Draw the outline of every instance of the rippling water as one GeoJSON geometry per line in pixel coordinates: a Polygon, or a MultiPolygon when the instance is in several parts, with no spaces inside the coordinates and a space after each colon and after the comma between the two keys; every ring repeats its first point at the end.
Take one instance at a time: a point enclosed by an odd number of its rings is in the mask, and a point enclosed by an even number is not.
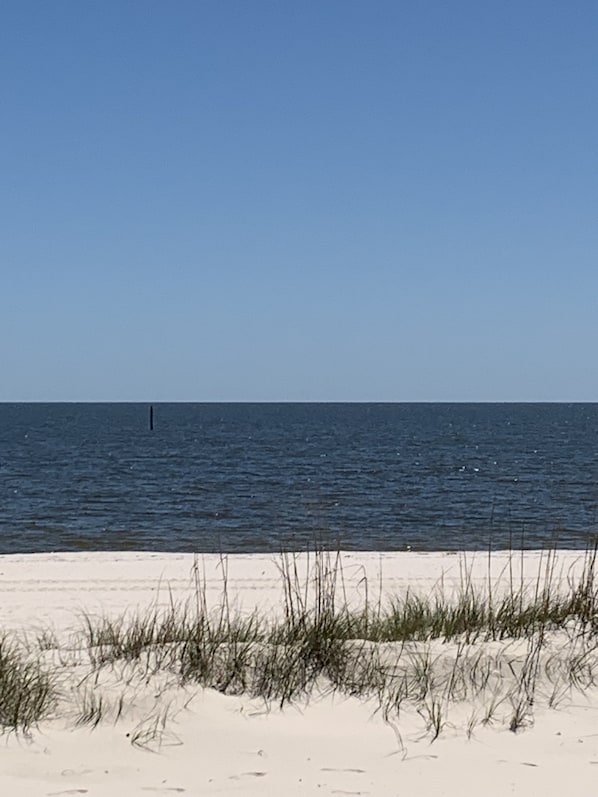
{"type": "Polygon", "coordinates": [[[305,547],[316,540],[350,549],[476,549],[488,547],[540,547],[557,537],[561,547],[582,547],[598,528],[598,404],[155,404],[153,432],[148,429],[149,407],[144,404],[0,404],[0,552],[69,550],[264,551],[305,547]]]}

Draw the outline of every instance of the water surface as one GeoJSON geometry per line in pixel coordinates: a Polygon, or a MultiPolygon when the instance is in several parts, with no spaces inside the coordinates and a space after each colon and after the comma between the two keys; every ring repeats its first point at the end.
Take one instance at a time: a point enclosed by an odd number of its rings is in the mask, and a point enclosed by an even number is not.
{"type": "Polygon", "coordinates": [[[519,547],[541,547],[556,538],[561,547],[583,547],[598,528],[598,404],[154,404],[154,431],[149,430],[149,404],[0,404],[0,552],[137,549],[169,551],[276,551],[283,547],[304,548],[315,540],[349,549],[384,550],[438,550],[519,547]]]}

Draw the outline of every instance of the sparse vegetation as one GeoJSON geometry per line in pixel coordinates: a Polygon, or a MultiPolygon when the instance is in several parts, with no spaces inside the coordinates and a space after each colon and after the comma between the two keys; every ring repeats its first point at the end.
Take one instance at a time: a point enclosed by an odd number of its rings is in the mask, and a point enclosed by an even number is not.
{"type": "Polygon", "coordinates": [[[55,701],[55,689],[52,677],[45,672],[38,660],[29,657],[14,642],[3,636],[0,640],[0,729],[21,730],[26,731],[43,717],[48,715],[55,701]]]}
{"type": "MultiPolygon", "coordinates": [[[[455,706],[468,707],[464,727],[467,736],[474,735],[476,726],[499,723],[515,732],[532,723],[537,703],[557,709],[573,691],[586,691],[596,685],[598,676],[598,590],[595,580],[596,548],[587,551],[581,577],[556,584],[554,551],[545,554],[531,591],[515,581],[510,563],[507,589],[500,595],[489,577],[487,591],[475,590],[464,562],[460,589],[455,594],[445,595],[441,585],[427,598],[413,593],[393,596],[384,604],[380,591],[373,602],[365,575],[361,582],[362,605],[349,606],[341,555],[320,550],[312,554],[307,574],[300,575],[297,555],[281,555],[280,572],[284,594],[282,616],[244,615],[232,610],[228,593],[226,561],[222,560],[222,596],[216,611],[209,610],[203,576],[197,558],[193,571],[195,588],[192,602],[163,611],[97,620],[85,615],[78,643],[91,673],[109,670],[124,683],[126,667],[132,685],[141,674],[146,679],[162,674],[181,687],[197,685],[229,694],[242,694],[281,705],[330,690],[371,700],[399,735],[398,717],[407,707],[420,715],[432,742],[449,726],[455,706]]],[[[25,729],[45,716],[64,694],[31,653],[27,657],[5,639],[0,642],[0,726],[7,729],[25,729]]],[[[76,723],[94,727],[108,716],[115,722],[127,713],[124,691],[115,703],[103,696],[100,687],[83,678],[75,685],[76,723]]],[[[165,737],[167,712],[158,708],[133,734],[133,743],[143,746],[165,737]]],[[[36,655],[57,647],[53,637],[41,634],[36,655]]]]}

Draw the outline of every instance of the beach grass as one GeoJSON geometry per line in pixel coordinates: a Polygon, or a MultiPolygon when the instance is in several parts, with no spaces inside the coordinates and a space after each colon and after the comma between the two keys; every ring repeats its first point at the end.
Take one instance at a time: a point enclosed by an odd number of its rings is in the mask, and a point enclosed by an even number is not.
{"type": "Polygon", "coordinates": [[[27,730],[41,718],[49,713],[54,706],[56,698],[55,686],[52,675],[47,673],[37,658],[32,658],[12,640],[5,636],[0,639],[0,728],[16,730],[27,730]]]}
{"type": "MultiPolygon", "coordinates": [[[[402,710],[416,711],[433,741],[453,722],[453,715],[468,711],[463,725],[469,737],[479,725],[498,723],[516,732],[532,724],[538,704],[556,710],[574,693],[594,689],[598,680],[598,585],[595,577],[597,546],[585,552],[583,567],[577,579],[556,577],[556,550],[545,551],[532,586],[513,576],[520,553],[513,550],[500,592],[490,576],[484,588],[475,587],[464,555],[459,588],[447,591],[441,582],[429,595],[412,592],[383,598],[380,584],[375,589],[361,578],[359,604],[348,600],[342,554],[318,549],[310,554],[307,571],[299,566],[299,554],[283,553],[278,560],[284,606],[278,615],[255,612],[247,616],[234,609],[227,583],[226,557],[222,557],[222,590],[215,608],[210,608],[199,556],[193,564],[193,598],[185,603],[114,618],[86,616],[70,643],[92,675],[109,670],[136,684],[135,672],[147,679],[164,676],[182,688],[199,687],[215,689],[225,694],[244,695],[282,706],[328,692],[368,699],[400,736],[399,721],[402,710]]],[[[41,662],[51,635],[41,634],[36,649],[25,652],[6,638],[0,644],[0,726],[6,729],[25,729],[59,709],[65,698],[64,677],[41,662]]],[[[67,691],[76,695],[76,723],[95,727],[109,715],[114,722],[126,714],[126,696],[111,700],[85,677],[67,691]]],[[[165,714],[157,715],[139,731],[138,743],[165,731],[165,714]]],[[[488,571],[492,571],[492,553],[488,553],[488,571]]]]}

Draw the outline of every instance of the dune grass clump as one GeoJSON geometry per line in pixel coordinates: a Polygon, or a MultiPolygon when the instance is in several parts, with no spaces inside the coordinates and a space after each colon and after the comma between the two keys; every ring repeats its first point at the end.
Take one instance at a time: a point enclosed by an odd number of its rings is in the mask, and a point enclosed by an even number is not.
{"type": "Polygon", "coordinates": [[[20,648],[5,636],[0,638],[0,731],[26,731],[49,713],[55,701],[55,692],[52,678],[42,668],[38,661],[28,659],[20,648]]]}
{"type": "Polygon", "coordinates": [[[91,660],[96,667],[120,661],[131,662],[137,661],[150,651],[154,655],[156,666],[161,666],[163,657],[167,654],[170,646],[182,643],[188,638],[191,625],[188,619],[188,610],[184,607],[172,607],[161,614],[154,611],[124,615],[115,619],[105,617],[97,620],[86,614],[83,617],[84,636],[91,660]]]}

